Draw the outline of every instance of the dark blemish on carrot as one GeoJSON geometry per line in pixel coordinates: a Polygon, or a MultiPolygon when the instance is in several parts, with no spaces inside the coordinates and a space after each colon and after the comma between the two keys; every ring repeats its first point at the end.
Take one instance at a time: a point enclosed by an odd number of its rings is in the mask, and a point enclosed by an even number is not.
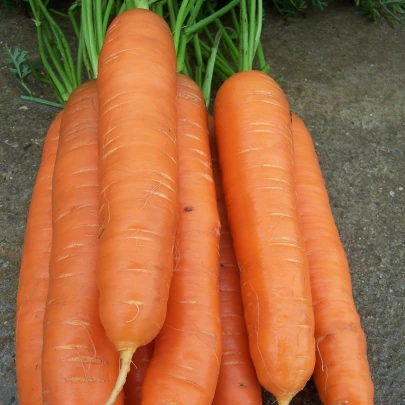
{"type": "Polygon", "coordinates": [[[224,264],[222,263],[220,263],[220,267],[224,267],[224,264]]]}
{"type": "Polygon", "coordinates": [[[194,207],[190,206],[186,206],[184,209],[185,212],[190,212],[194,210],[194,207]]]}

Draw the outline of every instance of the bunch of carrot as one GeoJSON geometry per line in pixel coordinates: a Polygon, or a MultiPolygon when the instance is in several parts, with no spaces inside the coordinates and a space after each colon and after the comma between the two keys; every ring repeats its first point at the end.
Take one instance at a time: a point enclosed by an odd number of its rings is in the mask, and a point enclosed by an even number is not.
{"type": "MultiPolygon", "coordinates": [[[[215,99],[214,118],[208,116],[206,102],[198,84],[179,72],[179,56],[187,45],[160,16],[143,5],[115,16],[103,40],[97,65],[98,77],[75,89],[49,129],[28,215],[17,302],[16,341],[17,381],[21,405],[107,404],[178,405],[260,405],[262,386],[276,396],[279,405],[288,405],[312,375],[324,405],[372,405],[373,387],[366,355],[366,342],[352,296],[349,269],[329,205],[312,140],[302,121],[290,111],[288,101],[278,84],[263,72],[253,70],[253,61],[260,49],[261,1],[240,0],[240,49],[231,50],[239,72],[224,80],[215,99]]],[[[197,15],[187,1],[179,9],[180,20],[171,26],[181,28],[188,14],[193,22],[197,15]]],[[[224,74],[231,72],[220,59],[209,58],[209,66],[224,74]]]]}

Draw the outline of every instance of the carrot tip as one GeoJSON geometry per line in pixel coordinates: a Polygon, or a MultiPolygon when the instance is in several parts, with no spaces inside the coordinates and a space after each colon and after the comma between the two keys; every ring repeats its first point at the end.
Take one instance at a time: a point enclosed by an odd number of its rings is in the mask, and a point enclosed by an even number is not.
{"type": "Polygon", "coordinates": [[[126,380],[127,375],[129,372],[132,359],[135,349],[131,348],[132,349],[127,349],[120,352],[120,361],[121,363],[119,372],[116,383],[112,391],[110,396],[105,404],[106,405],[113,405],[115,402],[118,396],[122,390],[126,380]]]}
{"type": "Polygon", "coordinates": [[[283,395],[283,397],[281,398],[277,398],[278,405],[289,405],[292,399],[294,398],[295,394],[291,394],[290,392],[290,395],[283,395]]]}

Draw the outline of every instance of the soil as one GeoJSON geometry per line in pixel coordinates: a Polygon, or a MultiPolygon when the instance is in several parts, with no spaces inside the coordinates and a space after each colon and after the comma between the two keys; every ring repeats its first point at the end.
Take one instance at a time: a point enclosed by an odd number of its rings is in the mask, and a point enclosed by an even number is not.
{"type": "MultiPolygon", "coordinates": [[[[368,341],[368,355],[376,391],[375,405],[405,404],[405,344],[405,279],[404,275],[405,251],[405,54],[404,49],[405,25],[393,29],[386,25],[378,26],[357,13],[352,5],[331,5],[323,12],[310,12],[307,16],[288,23],[277,17],[267,16],[264,23],[263,41],[266,56],[272,67],[270,74],[276,78],[284,77],[282,85],[291,103],[291,108],[303,118],[312,133],[330,197],[331,204],[351,268],[354,297],[368,341]]],[[[38,168],[45,133],[56,113],[56,109],[20,100],[22,89],[9,71],[2,50],[0,56],[0,170],[1,174],[0,207],[0,405],[18,404],[15,380],[15,354],[14,339],[15,301],[26,218],[33,185],[38,168]]],[[[24,15],[8,14],[0,10],[0,49],[7,44],[28,50],[30,58],[37,58],[36,32],[33,22],[24,15]]],[[[321,405],[311,381],[307,388],[292,401],[292,405],[321,405]]],[[[31,83],[36,95],[52,98],[51,91],[39,84],[31,83]]],[[[275,399],[264,393],[264,404],[273,404],[275,399]]]]}

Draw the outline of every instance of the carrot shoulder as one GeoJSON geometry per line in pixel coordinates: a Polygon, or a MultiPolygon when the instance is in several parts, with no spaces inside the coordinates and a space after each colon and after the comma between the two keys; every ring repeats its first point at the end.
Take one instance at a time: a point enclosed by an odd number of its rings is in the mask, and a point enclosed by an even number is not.
{"type": "Polygon", "coordinates": [[[222,85],[217,95],[214,110],[215,126],[226,206],[241,276],[241,288],[251,354],[260,384],[275,395],[280,405],[287,405],[296,393],[302,389],[313,372],[315,359],[314,336],[314,324],[308,266],[298,215],[296,194],[294,184],[292,139],[289,104],[279,85],[268,76],[258,71],[245,71],[232,76],[222,85]]]}
{"type": "Polygon", "coordinates": [[[59,137],[60,124],[63,114],[63,110],[56,117],[50,127],[45,140],[41,162],[34,186],[27,221],[17,295],[16,316],[16,368],[19,403],[23,405],[42,405],[42,397],[41,366],[43,339],[43,320],[45,311],[49,280],[49,268],[52,240],[52,181],[59,137]]]}
{"type": "MultiPolygon", "coordinates": [[[[98,148],[97,143],[98,117],[97,84],[93,81],[82,85],[73,92],[68,101],[61,123],[59,144],[54,172],[52,196],[53,239],[50,266],[50,278],[44,322],[44,340],[42,364],[43,403],[51,405],[77,405],[93,403],[100,404],[106,401],[113,386],[118,368],[118,357],[113,346],[108,340],[99,318],[98,308],[99,296],[95,275],[98,244],[98,148]]],[[[122,396],[115,404],[122,404],[122,396]]]]}
{"type": "Polygon", "coordinates": [[[100,317],[108,337],[120,354],[121,364],[120,373],[108,404],[112,404],[115,396],[123,387],[133,354],[137,348],[151,342],[161,329],[166,315],[169,288],[173,270],[172,254],[175,238],[178,214],[177,209],[178,187],[176,92],[176,59],[173,40],[170,29],[165,21],[155,13],[142,9],[131,9],[117,16],[108,29],[100,55],[98,82],[100,110],[99,152],[100,184],[100,246],[98,260],[98,283],[100,290],[100,317]]]}
{"type": "Polygon", "coordinates": [[[326,405],[346,404],[355,405],[372,405],[374,390],[367,358],[366,341],[352,295],[352,288],[349,267],[329,203],[328,194],[324,184],[322,174],[311,137],[303,121],[293,113],[292,125],[294,145],[295,172],[299,211],[309,263],[315,321],[316,359],[314,378],[321,400],[326,405]]]}
{"type": "Polygon", "coordinates": [[[179,219],[175,258],[176,264],[171,286],[166,320],[162,329],[155,341],[155,348],[153,357],[146,374],[142,392],[142,405],[190,404],[211,405],[214,395],[219,372],[222,349],[218,276],[218,248],[220,227],[211,166],[207,124],[207,114],[203,97],[197,85],[185,76],[179,75],[177,99],[178,122],[179,186],[179,219]]]}
{"type": "Polygon", "coordinates": [[[217,202],[221,225],[220,244],[219,250],[220,254],[219,276],[223,351],[219,376],[214,399],[212,405],[230,404],[237,405],[262,405],[261,389],[250,354],[249,345],[242,302],[239,269],[234,250],[232,237],[227,217],[219,164],[217,147],[215,138],[213,117],[209,117],[210,140],[213,174],[216,187],[217,202]]]}

